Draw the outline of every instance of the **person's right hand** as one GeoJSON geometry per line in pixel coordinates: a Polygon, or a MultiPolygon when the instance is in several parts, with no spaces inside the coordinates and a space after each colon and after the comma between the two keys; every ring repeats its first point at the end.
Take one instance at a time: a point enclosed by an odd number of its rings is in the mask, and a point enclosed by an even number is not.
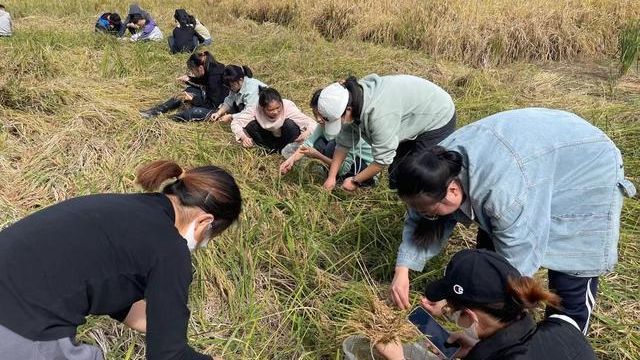
{"type": "Polygon", "coordinates": [[[405,360],[403,349],[401,343],[396,340],[385,344],[379,342],[375,344],[375,348],[378,353],[388,360],[405,360]]]}
{"type": "Polygon", "coordinates": [[[447,303],[446,300],[442,300],[434,302],[423,296],[422,296],[420,300],[420,303],[423,308],[433,316],[440,316],[443,314],[443,310],[447,303]]]}
{"type": "Polygon", "coordinates": [[[217,121],[220,116],[220,113],[218,112],[214,112],[209,115],[208,116],[207,120],[212,121],[217,121]]]}
{"type": "Polygon", "coordinates": [[[447,340],[447,343],[451,344],[456,343],[460,345],[460,349],[456,353],[453,358],[465,358],[473,347],[478,343],[478,340],[472,338],[468,336],[462,332],[458,332],[456,333],[452,333],[447,340]]]}
{"type": "Polygon", "coordinates": [[[326,190],[331,191],[335,188],[336,184],[336,179],[331,177],[328,177],[325,181],[323,185],[323,186],[326,190]]]}
{"type": "Polygon", "coordinates": [[[411,305],[409,301],[409,271],[408,267],[400,266],[395,267],[395,273],[390,289],[390,296],[393,301],[399,308],[404,310],[409,309],[411,305]]]}
{"type": "Polygon", "coordinates": [[[294,163],[292,160],[293,157],[290,157],[290,158],[286,160],[281,164],[279,169],[281,174],[285,174],[289,172],[293,167],[294,163]]]}
{"type": "Polygon", "coordinates": [[[187,75],[183,75],[175,79],[178,81],[181,82],[188,82],[190,79],[191,78],[187,75]]]}
{"type": "Polygon", "coordinates": [[[247,136],[245,136],[241,139],[242,143],[242,146],[246,148],[249,148],[254,146],[254,143],[251,137],[247,136]]]}

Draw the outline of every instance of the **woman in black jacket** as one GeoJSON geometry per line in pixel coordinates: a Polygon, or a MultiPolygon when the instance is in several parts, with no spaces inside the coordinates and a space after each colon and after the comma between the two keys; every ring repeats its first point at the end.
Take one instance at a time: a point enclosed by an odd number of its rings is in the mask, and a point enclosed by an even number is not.
{"type": "MultiPolygon", "coordinates": [[[[529,311],[541,303],[556,307],[560,305],[560,297],[548,291],[532,278],[523,276],[503,257],[494,252],[476,249],[461,251],[453,256],[447,267],[443,278],[428,284],[425,293],[427,298],[435,303],[422,299],[422,306],[433,315],[447,314],[459,326],[466,330],[461,333],[455,333],[448,339],[449,343],[457,342],[461,347],[455,357],[470,360],[567,360],[571,359],[596,360],[594,352],[574,321],[566,315],[551,315],[537,324],[529,311]]],[[[376,349],[389,360],[404,359],[402,347],[397,341],[387,344],[377,344],[376,349]]]]}
{"type": "Polygon", "coordinates": [[[180,94],[171,98],[163,103],[146,110],[140,112],[141,116],[145,118],[152,118],[181,106],[186,105],[184,110],[178,112],[170,117],[174,121],[200,121],[205,119],[208,114],[216,110],[223,102],[229,91],[223,84],[223,74],[225,67],[222,63],[217,62],[213,55],[206,51],[196,54],[192,54],[187,61],[187,66],[191,74],[178,77],[177,80],[186,84],[187,88],[180,94]]]}

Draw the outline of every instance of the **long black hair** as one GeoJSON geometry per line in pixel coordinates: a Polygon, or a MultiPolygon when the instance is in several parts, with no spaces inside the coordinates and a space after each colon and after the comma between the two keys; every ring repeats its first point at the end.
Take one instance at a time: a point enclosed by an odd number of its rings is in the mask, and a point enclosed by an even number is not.
{"type": "Polygon", "coordinates": [[[279,92],[272,88],[263,86],[259,86],[259,103],[260,107],[264,108],[268,106],[271,102],[276,101],[282,104],[282,98],[279,92]]]}
{"type": "Polygon", "coordinates": [[[241,66],[235,65],[227,65],[224,70],[223,75],[223,83],[227,86],[229,86],[231,82],[239,81],[245,77],[252,78],[253,74],[250,68],[245,65],[241,66]]]}
{"type": "Polygon", "coordinates": [[[321,89],[318,89],[313,93],[309,104],[312,109],[317,109],[320,95],[323,89],[324,88],[319,88],[321,89]]]}
{"type": "Polygon", "coordinates": [[[211,53],[207,51],[202,51],[204,52],[194,53],[187,59],[186,64],[188,69],[194,69],[199,66],[204,66],[205,71],[208,71],[209,64],[213,63],[214,64],[219,64],[215,58],[211,53]]]}
{"type": "Polygon", "coordinates": [[[363,104],[363,90],[356,77],[352,76],[348,76],[344,81],[343,86],[348,90],[349,94],[349,99],[346,107],[351,107],[351,113],[355,123],[359,125],[359,122],[363,104]]]}
{"type": "MultiPolygon", "coordinates": [[[[405,200],[418,196],[428,197],[432,202],[439,202],[446,196],[449,184],[456,179],[463,167],[463,158],[461,154],[455,151],[450,151],[441,146],[436,145],[425,151],[416,153],[408,156],[399,164],[395,171],[395,175],[397,179],[397,189],[399,197],[405,200]]],[[[418,244],[425,245],[439,240],[443,233],[445,223],[449,220],[446,216],[435,220],[421,218],[414,231],[413,240],[418,244]]]]}

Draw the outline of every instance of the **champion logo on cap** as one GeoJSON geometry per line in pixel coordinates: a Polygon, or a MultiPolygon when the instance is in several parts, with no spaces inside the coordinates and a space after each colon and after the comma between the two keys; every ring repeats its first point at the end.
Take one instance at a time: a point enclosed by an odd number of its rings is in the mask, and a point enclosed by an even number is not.
{"type": "Polygon", "coordinates": [[[456,294],[461,295],[462,295],[464,291],[463,287],[457,284],[456,283],[453,287],[453,290],[456,294]]]}

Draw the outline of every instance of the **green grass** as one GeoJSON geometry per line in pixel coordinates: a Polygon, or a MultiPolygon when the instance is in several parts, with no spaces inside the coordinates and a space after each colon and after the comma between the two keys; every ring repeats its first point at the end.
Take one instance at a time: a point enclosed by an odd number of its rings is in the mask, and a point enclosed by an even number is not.
{"type": "MultiPolygon", "coordinates": [[[[196,255],[191,301],[190,342],[195,348],[230,359],[340,359],[340,342],[348,318],[367,301],[369,279],[383,292],[391,279],[405,208],[386,187],[386,178],[378,188],[352,195],[337,191],[329,195],[321,189],[322,181],[307,162],[286,176],[278,176],[279,157],[238,147],[225,124],[176,124],[163,117],[149,122],[139,117],[138,110],[162,100],[181,89],[173,79],[184,72],[185,55],[168,55],[165,43],[131,44],[92,34],[93,22],[103,9],[126,10],[124,1],[62,1],[35,0],[27,2],[10,1],[5,6],[15,14],[16,36],[0,40],[0,174],[0,226],[7,225],[40,208],[69,197],[96,192],[137,192],[133,184],[134,168],[151,159],[170,158],[187,165],[218,164],[232,171],[242,188],[245,205],[240,223],[196,255]]],[[[582,115],[606,131],[622,149],[628,176],[640,180],[640,97],[637,92],[639,75],[631,68],[611,97],[606,66],[601,59],[567,63],[517,63],[497,68],[478,69],[451,62],[435,61],[422,52],[377,45],[353,39],[326,40],[320,33],[219,15],[220,9],[198,0],[191,9],[209,26],[215,40],[211,49],[222,63],[250,64],[258,79],[263,80],[308,111],[307,101],[314,89],[348,75],[403,73],[417,74],[439,83],[454,96],[461,125],[498,111],[525,106],[544,106],[568,109],[582,115]]],[[[602,359],[637,359],[640,355],[640,290],[637,280],[640,276],[640,202],[628,199],[624,211],[619,267],[603,279],[590,339],[602,359]]],[[[80,340],[97,344],[107,351],[107,359],[143,359],[145,338],[108,319],[93,316],[80,330],[80,340]]],[[[439,275],[449,255],[463,246],[472,246],[473,230],[460,228],[446,252],[413,278],[413,290],[420,290],[425,281],[439,275]]],[[[159,20],[166,36],[176,1],[149,1],[141,3],[159,20]]]]}

